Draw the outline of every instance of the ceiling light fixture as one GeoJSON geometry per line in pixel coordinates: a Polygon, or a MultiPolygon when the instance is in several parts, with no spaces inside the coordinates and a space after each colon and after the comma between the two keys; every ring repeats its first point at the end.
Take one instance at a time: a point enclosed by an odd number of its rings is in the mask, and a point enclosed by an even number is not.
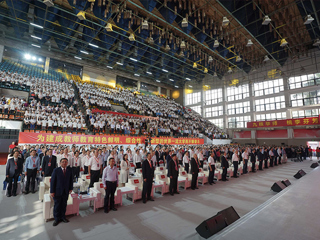
{"type": "Polygon", "coordinates": [[[168,72],[168,70],[164,69],[161,70],[164,72],[168,72]]]}
{"type": "Polygon", "coordinates": [[[179,86],[175,86],[175,88],[179,88],[179,86]]]}
{"type": "Polygon", "coordinates": [[[228,69],[228,73],[232,73],[232,68],[230,66],[228,69]]]}
{"type": "Polygon", "coordinates": [[[113,31],[112,24],[111,23],[107,23],[107,24],[105,28],[107,32],[112,32],[113,31]]]}
{"type": "Polygon", "coordinates": [[[173,82],[175,80],[172,79],[168,79],[173,82]]]}
{"type": "Polygon", "coordinates": [[[111,66],[107,66],[107,68],[112,69],[114,68],[111,66]]]}
{"type": "Polygon", "coordinates": [[[204,68],[204,73],[208,73],[208,69],[206,68],[204,68]]]}
{"type": "Polygon", "coordinates": [[[51,1],[53,0],[43,0],[43,3],[49,7],[53,7],[54,5],[55,4],[51,1]]]}
{"type": "Polygon", "coordinates": [[[150,36],[148,39],[148,43],[150,44],[154,44],[154,39],[150,36]]]}
{"type": "Polygon", "coordinates": [[[120,62],[116,62],[116,64],[121,65],[122,65],[124,64],[120,62]]]}
{"type": "Polygon", "coordinates": [[[32,23],[29,24],[35,27],[43,29],[43,26],[42,26],[32,23]]]}
{"type": "Polygon", "coordinates": [[[191,81],[191,79],[190,78],[186,78],[186,80],[191,81]]]}
{"type": "Polygon", "coordinates": [[[305,24],[310,24],[313,20],[314,22],[314,19],[311,15],[307,15],[305,19],[304,25],[305,24]]]}
{"type": "Polygon", "coordinates": [[[169,51],[171,49],[169,45],[167,44],[165,48],[166,51],[169,51]]]}
{"type": "Polygon", "coordinates": [[[77,16],[79,19],[80,20],[85,20],[86,19],[85,14],[85,12],[84,11],[80,11],[77,15],[77,16]]]}
{"type": "Polygon", "coordinates": [[[82,60],[82,58],[77,56],[74,56],[74,58],[81,60],[82,60]]]}
{"type": "Polygon", "coordinates": [[[39,62],[43,62],[42,58],[39,58],[38,60],[39,62]]]}
{"type": "Polygon", "coordinates": [[[215,48],[219,47],[219,43],[218,40],[215,40],[214,43],[214,48],[215,48]]]}
{"type": "Polygon", "coordinates": [[[32,60],[34,60],[35,62],[36,58],[35,56],[34,56],[32,56],[32,60]]]}
{"type": "Polygon", "coordinates": [[[186,46],[185,41],[181,41],[180,48],[182,49],[186,48],[186,46]]]}
{"type": "Polygon", "coordinates": [[[193,68],[197,68],[197,63],[195,61],[193,64],[193,68]]]}
{"type": "Polygon", "coordinates": [[[264,60],[262,61],[266,62],[270,60],[271,59],[267,56],[269,55],[265,55],[264,60]]]}
{"type": "Polygon", "coordinates": [[[97,48],[98,48],[100,47],[94,44],[90,43],[88,44],[91,46],[97,48]]]}
{"type": "Polygon", "coordinates": [[[284,47],[289,43],[283,38],[281,41],[280,46],[283,47],[284,47]]]}
{"type": "Polygon", "coordinates": [[[227,17],[223,17],[222,26],[224,27],[228,25],[230,21],[229,21],[227,17]]]}
{"type": "Polygon", "coordinates": [[[88,55],[89,53],[85,51],[81,50],[80,51],[81,53],[86,54],[88,55]]]}
{"type": "Polygon", "coordinates": [[[147,71],[146,73],[150,75],[152,75],[152,72],[147,71]]]}
{"type": "Polygon", "coordinates": [[[160,80],[156,80],[156,82],[162,82],[160,80]]]}
{"type": "Polygon", "coordinates": [[[268,15],[265,15],[264,19],[263,17],[263,21],[262,25],[268,25],[271,21],[271,20],[268,15]]]}
{"type": "Polygon", "coordinates": [[[208,61],[210,64],[213,60],[212,56],[209,56],[208,61]]]}
{"type": "Polygon", "coordinates": [[[135,41],[135,37],[133,33],[131,33],[129,37],[130,42],[131,41],[135,41]]]}
{"type": "Polygon", "coordinates": [[[140,75],[135,73],[134,76],[135,76],[139,77],[140,75]]]}
{"type": "Polygon", "coordinates": [[[240,56],[237,56],[236,58],[236,62],[240,62],[242,60],[240,56]]]}
{"type": "Polygon", "coordinates": [[[253,45],[253,43],[251,39],[249,39],[247,43],[246,47],[249,47],[253,45]]]}
{"type": "Polygon", "coordinates": [[[320,40],[318,39],[316,39],[313,45],[314,46],[319,46],[320,44],[320,40]]]}
{"type": "Polygon", "coordinates": [[[31,36],[31,37],[39,40],[42,40],[42,38],[32,35],[31,36]]]}
{"type": "Polygon", "coordinates": [[[41,48],[41,46],[34,44],[30,44],[33,46],[39,48],[41,48]]]}
{"type": "Polygon", "coordinates": [[[183,18],[182,23],[181,21],[181,26],[184,27],[188,27],[188,22],[186,18],[183,18]]]}
{"type": "Polygon", "coordinates": [[[28,60],[32,59],[31,58],[31,55],[29,54],[25,54],[24,57],[28,60]]]}
{"type": "Polygon", "coordinates": [[[191,85],[187,85],[191,88],[193,87],[191,85]]]}
{"type": "Polygon", "coordinates": [[[216,77],[217,77],[217,73],[215,71],[213,76],[216,77]]]}
{"type": "Polygon", "coordinates": [[[146,20],[144,20],[142,24],[142,29],[144,29],[148,30],[149,26],[148,21],[146,20]]]}
{"type": "Polygon", "coordinates": [[[132,58],[129,59],[136,62],[139,60],[132,58]]]}

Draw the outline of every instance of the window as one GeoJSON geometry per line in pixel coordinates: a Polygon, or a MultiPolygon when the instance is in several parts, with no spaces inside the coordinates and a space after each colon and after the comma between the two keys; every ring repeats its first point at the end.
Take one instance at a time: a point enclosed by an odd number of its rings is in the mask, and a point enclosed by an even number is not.
{"type": "Polygon", "coordinates": [[[228,127],[231,128],[246,128],[247,126],[247,121],[248,123],[251,119],[251,117],[249,116],[241,116],[237,117],[234,117],[228,118],[228,127]]]}
{"type": "Polygon", "coordinates": [[[227,90],[227,101],[235,101],[247,98],[248,96],[249,98],[249,85],[247,84],[245,84],[238,87],[228,87],[227,90]]]}
{"type": "Polygon", "coordinates": [[[190,108],[195,111],[201,115],[201,106],[200,105],[191,107],[190,108]]]}
{"type": "Polygon", "coordinates": [[[283,96],[279,96],[275,97],[267,98],[263,99],[255,100],[255,111],[259,112],[260,111],[268,111],[278,109],[285,108],[285,97],[283,96]]]}
{"type": "Polygon", "coordinates": [[[289,80],[289,89],[295,89],[320,84],[320,73],[315,73],[317,74],[301,75],[303,76],[290,77],[289,80]]]}
{"type": "Polygon", "coordinates": [[[231,104],[228,104],[227,109],[228,107],[228,115],[241,114],[245,113],[250,112],[250,103],[248,100],[247,102],[243,102],[231,104]]]}
{"type": "Polygon", "coordinates": [[[216,104],[222,102],[222,88],[218,88],[220,89],[215,89],[206,91],[206,99],[205,97],[206,103],[207,105],[211,105],[216,104]]]}
{"type": "Polygon", "coordinates": [[[222,129],[224,128],[223,119],[224,118],[219,118],[217,119],[210,119],[209,121],[216,125],[218,127],[222,129]]]}
{"type": "Polygon", "coordinates": [[[319,115],[320,112],[319,109],[309,109],[307,110],[302,110],[296,111],[292,111],[292,118],[300,118],[320,116],[319,115]]]}
{"type": "Polygon", "coordinates": [[[271,113],[256,115],[256,120],[258,121],[262,121],[275,120],[286,119],[286,112],[279,112],[277,113],[271,113]]]}
{"type": "Polygon", "coordinates": [[[276,80],[272,80],[258,83],[254,83],[254,96],[260,96],[272,94],[278,93],[282,91],[284,91],[283,83],[283,79],[274,79],[276,80]]]}
{"type": "Polygon", "coordinates": [[[205,108],[205,117],[215,117],[222,116],[223,114],[223,106],[221,105],[222,106],[217,106],[213,107],[205,108]]]}
{"type": "Polygon", "coordinates": [[[201,101],[201,92],[196,92],[198,93],[193,93],[187,94],[187,104],[185,105],[190,105],[198,103],[201,101]]]}
{"type": "Polygon", "coordinates": [[[307,92],[292,94],[290,96],[291,102],[291,106],[293,107],[306,106],[318,104],[320,103],[320,90],[314,90],[316,91],[307,92]]]}

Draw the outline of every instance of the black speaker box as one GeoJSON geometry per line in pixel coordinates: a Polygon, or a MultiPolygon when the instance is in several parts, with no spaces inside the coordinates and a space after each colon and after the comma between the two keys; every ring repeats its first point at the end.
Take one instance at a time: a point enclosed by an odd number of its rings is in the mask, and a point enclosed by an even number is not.
{"type": "Polygon", "coordinates": [[[274,192],[279,192],[286,188],[286,186],[280,181],[276,182],[275,182],[271,188],[274,192]]]}
{"type": "Polygon", "coordinates": [[[291,186],[291,182],[287,179],[285,179],[281,181],[287,188],[290,184],[291,186]]]}
{"type": "Polygon", "coordinates": [[[315,168],[319,166],[319,164],[317,163],[312,163],[311,168],[315,168]]]}
{"type": "Polygon", "coordinates": [[[218,232],[235,221],[241,217],[237,214],[237,213],[232,206],[230,207],[225,209],[219,212],[214,216],[202,222],[196,229],[196,230],[200,236],[206,239],[210,237],[218,232]]]}
{"type": "Polygon", "coordinates": [[[302,169],[298,171],[294,176],[296,179],[299,179],[303,176],[307,174],[305,173],[302,169]]]}

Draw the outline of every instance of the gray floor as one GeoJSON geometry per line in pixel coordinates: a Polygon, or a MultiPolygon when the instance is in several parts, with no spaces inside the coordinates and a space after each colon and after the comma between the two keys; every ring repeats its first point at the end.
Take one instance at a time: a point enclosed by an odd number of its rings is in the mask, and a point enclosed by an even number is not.
{"type": "MultiPolygon", "coordinates": [[[[232,205],[241,217],[276,195],[270,188],[274,182],[286,178],[290,180],[294,186],[303,183],[304,179],[296,180],[292,177],[300,168],[304,169],[307,173],[311,171],[311,162],[308,160],[301,163],[289,162],[285,164],[259,172],[242,176],[237,179],[232,179],[228,182],[219,182],[214,186],[207,185],[198,187],[201,189],[194,191],[190,190],[182,191],[180,195],[171,196],[167,194],[162,197],[157,195],[155,201],[144,204],[138,200],[134,205],[128,201],[115,212],[104,214],[102,210],[95,212],[82,205],[80,215],[69,217],[70,223],[61,223],[56,227],[52,227],[52,221],[45,223],[42,218],[42,204],[38,199],[38,194],[21,195],[9,198],[4,196],[4,192],[0,190],[0,239],[85,239],[187,239],[202,239],[194,230],[202,221],[214,215],[219,211],[232,205]]],[[[288,227],[286,223],[279,219],[282,215],[288,216],[296,210],[295,216],[299,214],[303,215],[303,220],[308,217],[295,205],[289,206],[290,214],[286,209],[276,208],[277,216],[269,216],[275,221],[254,228],[254,233],[263,232],[263,228],[270,229],[277,224],[284,228],[288,227]]],[[[0,180],[4,179],[4,166],[0,166],[0,180]]],[[[304,207],[308,207],[307,198],[303,203],[304,207]]],[[[248,234],[253,230],[245,229],[248,234]]],[[[242,237],[238,239],[250,239],[242,237]]]]}

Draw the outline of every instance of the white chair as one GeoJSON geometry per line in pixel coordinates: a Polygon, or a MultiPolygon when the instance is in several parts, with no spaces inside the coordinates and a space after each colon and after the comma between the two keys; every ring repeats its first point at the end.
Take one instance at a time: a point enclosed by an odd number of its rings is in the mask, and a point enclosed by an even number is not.
{"type": "MultiPolygon", "coordinates": [[[[54,218],[53,213],[54,201],[50,194],[44,194],[43,205],[43,218],[46,222],[50,219],[54,218]]],[[[69,195],[67,203],[66,214],[64,215],[68,215],[77,214],[79,210],[79,204],[77,201],[77,194],[73,194],[69,194],[69,195]]]]}
{"type": "Polygon", "coordinates": [[[160,174],[159,175],[165,174],[165,170],[167,170],[162,166],[158,167],[156,167],[156,169],[154,173],[156,175],[160,174]]]}
{"type": "Polygon", "coordinates": [[[137,200],[142,198],[142,194],[143,184],[141,179],[140,179],[134,178],[136,179],[128,179],[128,183],[125,184],[126,187],[136,190],[135,191],[133,195],[133,201],[137,200]]]}
{"type": "MultiPolygon", "coordinates": [[[[186,171],[182,171],[179,173],[178,182],[180,178],[180,180],[185,180],[185,181],[184,185],[185,189],[191,187],[191,178],[189,178],[187,173],[186,171]]],[[[179,186],[181,185],[179,184],[178,184],[179,186]]]]}
{"type": "MultiPolygon", "coordinates": [[[[87,191],[90,184],[90,175],[88,174],[83,174],[81,177],[82,181],[83,181],[85,182],[81,184],[80,191],[83,192],[87,191]]],[[[79,179],[78,180],[79,182],[79,179]]]]}
{"type": "Polygon", "coordinates": [[[44,195],[45,194],[50,193],[50,187],[51,177],[45,177],[43,182],[40,183],[39,194],[39,200],[42,201],[43,201],[44,195]]]}
{"type": "Polygon", "coordinates": [[[142,169],[140,168],[138,169],[136,169],[135,175],[139,177],[142,177],[142,169]]]}
{"type": "MultiPolygon", "coordinates": [[[[97,199],[98,199],[96,204],[96,208],[100,208],[104,207],[105,190],[102,182],[95,182],[94,185],[93,189],[95,189],[101,194],[98,194],[95,192],[92,193],[93,196],[97,197],[97,199]]],[[[121,191],[118,187],[115,192],[114,198],[115,204],[116,205],[120,204],[121,206],[122,204],[122,200],[120,192],[122,192],[121,191]]],[[[91,189],[90,187],[90,193],[91,191],[92,187],[91,189]]]]}
{"type": "Polygon", "coordinates": [[[156,181],[158,181],[158,182],[163,184],[162,191],[161,189],[162,196],[164,193],[168,193],[169,191],[169,187],[170,181],[168,177],[166,175],[162,174],[163,175],[156,175],[156,181]]]}
{"type": "Polygon", "coordinates": [[[163,160],[159,160],[159,166],[163,166],[164,168],[164,161],[163,160]]]}
{"type": "Polygon", "coordinates": [[[202,185],[203,185],[208,182],[208,176],[207,178],[202,168],[199,168],[198,179],[198,181],[200,181],[202,185]]]}

